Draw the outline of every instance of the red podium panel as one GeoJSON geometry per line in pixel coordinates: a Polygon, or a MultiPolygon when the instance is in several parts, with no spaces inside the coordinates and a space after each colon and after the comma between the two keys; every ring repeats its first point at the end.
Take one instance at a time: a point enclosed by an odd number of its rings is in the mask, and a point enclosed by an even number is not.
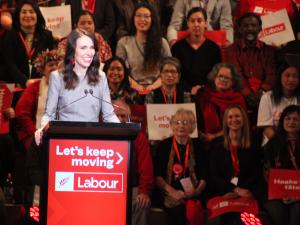
{"type": "Polygon", "coordinates": [[[53,225],[80,225],[84,224],[93,225],[128,225],[130,221],[131,197],[130,175],[131,161],[131,156],[130,141],[137,133],[141,126],[108,124],[105,125],[81,123],[73,123],[74,127],[67,123],[63,122],[58,124],[48,130],[47,159],[47,173],[45,177],[45,182],[43,199],[42,224],[53,225]]]}

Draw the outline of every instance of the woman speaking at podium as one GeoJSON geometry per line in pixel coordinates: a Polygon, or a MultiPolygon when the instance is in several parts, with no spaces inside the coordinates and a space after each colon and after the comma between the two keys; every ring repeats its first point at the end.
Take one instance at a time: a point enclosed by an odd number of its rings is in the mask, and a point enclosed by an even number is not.
{"type": "Polygon", "coordinates": [[[99,71],[100,62],[98,56],[98,45],[94,34],[88,32],[80,29],[76,29],[72,31],[68,37],[67,42],[66,52],[64,60],[64,65],[59,68],[59,70],[53,72],[50,77],[49,84],[48,95],[45,112],[41,120],[41,128],[35,132],[36,145],[40,144],[43,131],[47,126],[48,122],[52,120],[73,121],[98,122],[101,112],[104,122],[119,122],[119,120],[115,114],[114,109],[111,103],[110,95],[106,77],[102,71],[99,71]]]}

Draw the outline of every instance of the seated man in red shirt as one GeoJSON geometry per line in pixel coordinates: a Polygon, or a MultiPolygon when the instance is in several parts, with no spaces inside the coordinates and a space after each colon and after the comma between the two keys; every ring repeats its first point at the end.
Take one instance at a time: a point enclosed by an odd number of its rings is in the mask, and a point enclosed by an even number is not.
{"type": "Polygon", "coordinates": [[[255,115],[256,114],[261,95],[265,91],[270,90],[274,82],[274,76],[275,64],[274,60],[275,52],[274,48],[258,40],[258,35],[262,28],[262,22],[260,17],[253,13],[244,13],[238,21],[238,28],[240,39],[226,49],[225,48],[224,60],[225,62],[234,64],[237,68],[240,75],[242,87],[242,93],[246,99],[249,109],[253,109],[255,115]]]}
{"type": "MultiPolygon", "coordinates": [[[[151,203],[150,195],[154,181],[153,167],[152,160],[150,152],[150,147],[148,141],[143,133],[144,132],[140,132],[134,142],[134,154],[132,186],[132,225],[146,225],[147,213],[151,203]]],[[[115,100],[111,102],[113,102],[115,114],[117,115],[121,123],[129,122],[130,113],[130,109],[128,105],[124,101],[120,100],[115,100]]]]}

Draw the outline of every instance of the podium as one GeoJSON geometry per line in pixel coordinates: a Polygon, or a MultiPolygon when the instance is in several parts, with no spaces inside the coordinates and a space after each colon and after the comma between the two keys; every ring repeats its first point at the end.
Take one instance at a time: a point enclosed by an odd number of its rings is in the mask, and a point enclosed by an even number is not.
{"type": "Polygon", "coordinates": [[[131,180],[130,182],[133,153],[131,142],[135,139],[141,128],[140,124],[130,123],[103,123],[51,121],[43,142],[42,151],[43,162],[48,162],[44,165],[44,181],[41,189],[40,214],[41,212],[40,220],[42,225],[80,225],[84,224],[95,225],[127,225],[131,224],[131,180]]]}

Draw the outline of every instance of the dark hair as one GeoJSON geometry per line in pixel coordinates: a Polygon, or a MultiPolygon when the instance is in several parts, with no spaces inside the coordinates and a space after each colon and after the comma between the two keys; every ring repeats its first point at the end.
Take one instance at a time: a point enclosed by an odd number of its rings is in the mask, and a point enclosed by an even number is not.
{"type": "Polygon", "coordinates": [[[290,65],[288,63],[284,62],[279,67],[276,72],[275,80],[274,85],[272,91],[272,96],[274,100],[275,105],[278,105],[282,99],[284,93],[283,92],[283,88],[282,84],[281,79],[282,76],[284,71],[289,68],[292,67],[296,68],[296,69],[298,73],[298,78],[299,82],[297,88],[294,90],[293,97],[297,97],[300,102],[300,72],[298,68],[290,65]]]}
{"type": "MultiPolygon", "coordinates": [[[[284,128],[284,121],[285,117],[292,113],[296,112],[300,117],[300,106],[298,105],[288,105],[283,111],[280,117],[278,125],[276,134],[277,136],[286,140],[287,138],[287,133],[284,128]]],[[[298,136],[298,140],[300,137],[300,131],[299,129],[298,136]]]]}
{"type": "Polygon", "coordinates": [[[132,15],[131,22],[131,27],[130,32],[131,36],[136,34],[136,30],[135,23],[134,23],[136,11],[141,8],[145,8],[149,10],[151,14],[151,25],[147,33],[146,41],[144,49],[144,58],[143,65],[146,70],[150,70],[157,65],[162,56],[162,39],[159,21],[158,20],[158,16],[156,10],[149,4],[145,2],[138,4],[135,8],[132,15]]]}
{"type": "Polygon", "coordinates": [[[126,65],[123,59],[119,57],[115,56],[105,62],[105,64],[103,68],[104,73],[105,71],[106,76],[111,65],[114,61],[119,61],[122,65],[124,72],[124,78],[121,82],[120,87],[119,85],[119,90],[122,90],[131,91],[129,79],[129,70],[126,65]]]}
{"type": "Polygon", "coordinates": [[[189,19],[190,18],[192,14],[199,12],[203,14],[205,21],[207,21],[207,13],[205,9],[201,7],[194,7],[192,8],[188,11],[187,18],[188,21],[189,19]]]}
{"type": "Polygon", "coordinates": [[[96,38],[94,34],[91,33],[81,29],[74,29],[69,35],[67,39],[66,54],[65,53],[64,64],[64,70],[63,70],[65,86],[66,89],[74,89],[76,86],[78,82],[78,78],[77,74],[73,71],[73,66],[72,62],[74,59],[77,39],[85,35],[86,36],[90,38],[93,42],[95,50],[95,54],[91,63],[87,70],[88,83],[91,85],[96,85],[99,81],[99,70],[100,62],[98,56],[98,43],[96,38]]]}
{"type": "Polygon", "coordinates": [[[261,28],[262,26],[262,21],[260,16],[252,12],[246,12],[248,13],[244,13],[237,21],[238,27],[240,28],[244,19],[252,17],[256,18],[261,28]]]}
{"type": "Polygon", "coordinates": [[[77,25],[81,17],[82,16],[87,15],[91,17],[93,21],[93,22],[95,26],[95,18],[93,14],[94,13],[89,12],[91,11],[85,10],[81,10],[78,17],[76,18],[75,25],[77,28],[77,25]]]}
{"type": "Polygon", "coordinates": [[[224,67],[230,70],[232,78],[232,89],[235,91],[240,91],[242,88],[240,80],[240,75],[239,75],[235,66],[235,65],[228,63],[220,63],[216,64],[208,75],[207,85],[212,88],[215,89],[215,78],[217,77],[217,73],[218,75],[220,69],[224,67]]]}
{"type": "Polygon", "coordinates": [[[31,5],[37,16],[36,32],[42,32],[45,28],[45,20],[40,10],[38,5],[35,1],[31,0],[23,0],[18,3],[14,11],[13,16],[13,26],[16,30],[20,30],[20,13],[23,6],[24,5],[26,4],[31,5]]]}

